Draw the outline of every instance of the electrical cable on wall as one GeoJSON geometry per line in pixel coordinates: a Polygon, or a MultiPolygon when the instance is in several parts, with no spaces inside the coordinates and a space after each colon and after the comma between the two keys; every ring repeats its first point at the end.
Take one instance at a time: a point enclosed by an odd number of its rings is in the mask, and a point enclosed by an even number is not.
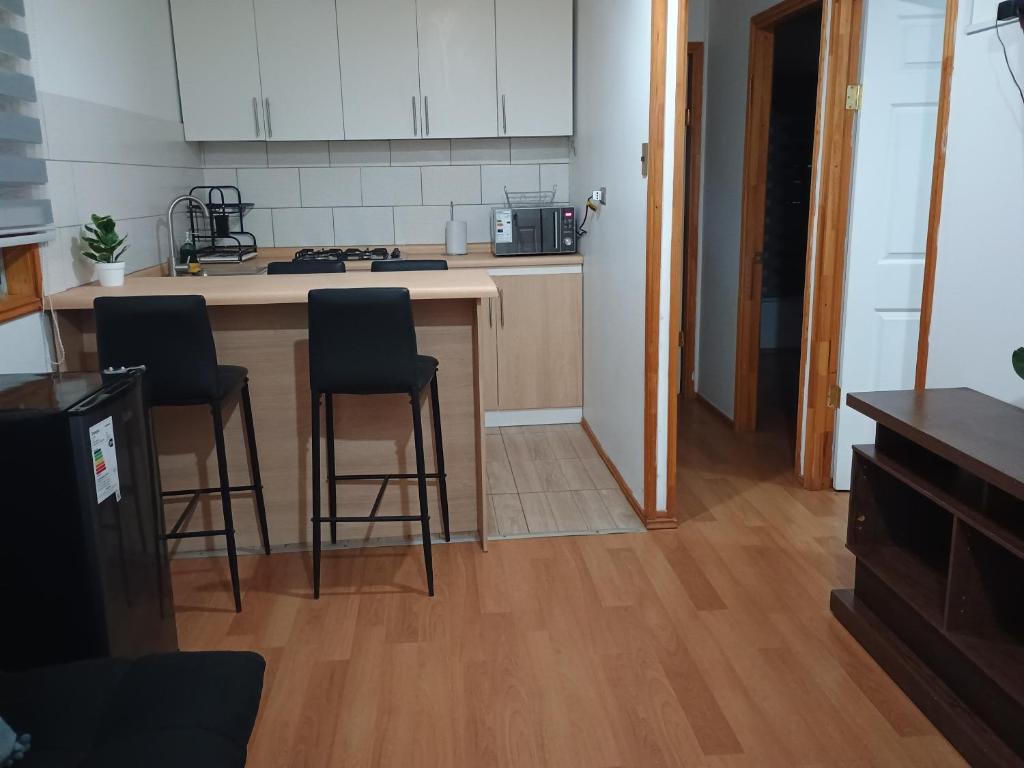
{"type": "Polygon", "coordinates": [[[593,196],[589,196],[585,204],[584,216],[577,229],[577,238],[579,239],[586,236],[587,232],[585,228],[589,215],[591,211],[597,212],[597,205],[594,201],[593,196]]]}
{"type": "Polygon", "coordinates": [[[57,354],[55,360],[51,358],[51,363],[58,372],[64,364],[66,359],[66,355],[60,332],[59,323],[53,304],[51,295],[47,294],[47,302],[49,305],[49,311],[55,350],[57,354]]]}
{"type": "MultiPolygon", "coordinates": [[[[1006,3],[1000,5],[1000,12],[995,25],[995,33],[1002,50],[1003,56],[1007,69],[1020,97],[1023,105],[1024,103],[1024,91],[1012,67],[1008,54],[1006,45],[1001,35],[999,21],[1002,17],[1002,8],[1006,3]]],[[[1019,19],[1023,31],[1024,29],[1024,2],[1017,0],[1013,4],[1013,8],[1019,19]]]]}

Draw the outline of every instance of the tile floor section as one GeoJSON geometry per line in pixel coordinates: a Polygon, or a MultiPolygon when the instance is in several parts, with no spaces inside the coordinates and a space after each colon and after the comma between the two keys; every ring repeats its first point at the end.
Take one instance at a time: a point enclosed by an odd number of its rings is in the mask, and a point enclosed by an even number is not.
{"type": "Polygon", "coordinates": [[[643,530],[643,526],[586,434],[578,424],[565,425],[492,428],[487,429],[486,457],[489,492],[488,499],[492,514],[492,538],[608,533],[643,530]]]}

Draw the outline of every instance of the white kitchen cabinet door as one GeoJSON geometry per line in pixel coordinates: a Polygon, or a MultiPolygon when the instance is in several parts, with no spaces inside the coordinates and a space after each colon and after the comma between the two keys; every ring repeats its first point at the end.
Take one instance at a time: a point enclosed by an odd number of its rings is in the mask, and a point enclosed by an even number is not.
{"type": "Polygon", "coordinates": [[[255,0],[260,74],[267,139],[287,141],[345,139],[335,0],[255,0]]]}
{"type": "Polygon", "coordinates": [[[186,141],[252,140],[263,138],[265,131],[262,120],[262,99],[253,0],[171,0],[171,6],[181,102],[186,141]]]}
{"type": "Polygon", "coordinates": [[[422,135],[428,138],[459,138],[497,136],[497,116],[494,0],[418,0],[418,21],[420,88],[422,97],[422,135]]]}
{"type": "Polygon", "coordinates": [[[573,134],[573,0],[496,0],[497,67],[499,136],[566,136],[573,134]]]}
{"type": "Polygon", "coordinates": [[[418,138],[421,129],[416,0],[337,0],[338,34],[341,50],[342,80],[346,122],[346,137],[351,140],[366,139],[399,139],[418,138]]]}

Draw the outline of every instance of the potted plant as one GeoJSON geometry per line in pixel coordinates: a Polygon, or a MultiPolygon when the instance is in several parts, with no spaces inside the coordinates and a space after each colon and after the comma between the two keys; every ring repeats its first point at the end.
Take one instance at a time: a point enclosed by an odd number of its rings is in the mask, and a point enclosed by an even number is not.
{"type": "Polygon", "coordinates": [[[120,260],[128,247],[125,243],[126,238],[119,235],[116,229],[116,223],[112,217],[91,214],[91,224],[85,225],[81,238],[83,245],[82,254],[95,263],[95,272],[101,286],[111,287],[124,285],[125,263],[120,260]]]}

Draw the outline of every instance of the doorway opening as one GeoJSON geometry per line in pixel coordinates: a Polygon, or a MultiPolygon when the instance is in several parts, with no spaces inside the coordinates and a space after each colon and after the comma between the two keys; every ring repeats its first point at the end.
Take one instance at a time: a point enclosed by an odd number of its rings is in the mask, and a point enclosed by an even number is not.
{"type": "Polygon", "coordinates": [[[752,18],[744,176],[736,377],[735,427],[740,431],[770,431],[783,433],[795,453],[800,438],[802,359],[809,296],[807,266],[811,262],[815,179],[821,122],[823,11],[822,0],[788,0],[752,18]]]}
{"type": "Polygon", "coordinates": [[[818,91],[822,7],[819,3],[790,15],[775,25],[773,52],[768,139],[765,170],[764,223],[759,263],[761,276],[758,346],[756,430],[784,434],[792,454],[797,437],[802,330],[806,289],[806,273],[818,91]]]}
{"type": "Polygon", "coordinates": [[[687,45],[686,86],[686,98],[683,119],[686,129],[683,144],[683,183],[686,195],[681,202],[682,234],[682,289],[685,300],[680,303],[680,328],[678,353],[682,360],[677,392],[686,399],[693,399],[696,395],[695,379],[697,312],[697,275],[698,269],[702,147],[704,59],[704,42],[692,42],[687,45]]]}

